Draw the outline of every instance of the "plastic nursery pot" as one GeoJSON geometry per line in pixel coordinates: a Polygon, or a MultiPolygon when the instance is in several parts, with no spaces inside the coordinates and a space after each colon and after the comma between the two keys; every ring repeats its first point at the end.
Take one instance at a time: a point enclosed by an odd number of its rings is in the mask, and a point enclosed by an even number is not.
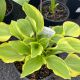
{"type": "MultiPolygon", "coordinates": [[[[39,4],[40,4],[40,0],[30,0],[29,3],[37,8],[38,8],[39,4]]],[[[67,3],[67,0],[57,0],[55,1],[61,2],[65,4],[67,3]]],[[[43,0],[43,1],[44,1],[45,0],[43,0]]],[[[46,1],[47,1],[48,0],[46,0],[46,1]]]]}
{"type": "Polygon", "coordinates": [[[58,2],[59,4],[56,8],[54,13],[53,14],[49,12],[50,1],[44,1],[42,4],[42,13],[44,17],[45,26],[53,26],[60,25],[69,18],[69,9],[68,8],[64,3],[58,2]]]}
{"type": "Polygon", "coordinates": [[[71,19],[75,19],[79,17],[80,15],[80,9],[79,11],[79,12],[76,12],[78,8],[80,8],[80,0],[68,0],[67,3],[67,5],[70,11],[70,17],[71,19]]]}
{"type": "Polygon", "coordinates": [[[6,0],[6,12],[4,20],[5,23],[10,23],[12,15],[13,5],[12,0],[6,0]]]}

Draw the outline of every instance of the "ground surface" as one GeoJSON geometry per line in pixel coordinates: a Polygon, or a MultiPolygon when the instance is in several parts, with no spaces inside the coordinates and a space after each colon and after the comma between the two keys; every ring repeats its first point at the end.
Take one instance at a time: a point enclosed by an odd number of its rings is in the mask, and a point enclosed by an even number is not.
{"type": "Polygon", "coordinates": [[[20,76],[17,71],[15,67],[14,68],[14,64],[6,64],[1,61],[0,62],[0,80],[27,80],[25,79],[20,79],[20,76]]]}

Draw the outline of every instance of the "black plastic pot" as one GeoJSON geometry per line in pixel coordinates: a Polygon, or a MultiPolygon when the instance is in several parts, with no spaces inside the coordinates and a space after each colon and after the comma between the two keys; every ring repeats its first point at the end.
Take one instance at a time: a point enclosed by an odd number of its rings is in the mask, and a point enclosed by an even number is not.
{"type": "MultiPolygon", "coordinates": [[[[37,9],[39,7],[40,1],[41,0],[30,0],[29,3],[30,4],[36,7],[37,9]]],[[[55,1],[61,2],[65,4],[67,3],[67,0],[57,0],[55,1]]],[[[45,0],[43,0],[43,1],[44,1],[45,0]]]]}
{"type": "MultiPolygon", "coordinates": [[[[52,20],[49,19],[44,17],[45,26],[48,26],[46,27],[51,26],[62,25],[64,21],[68,20],[69,16],[69,12],[70,13],[68,8],[64,3],[60,2],[58,2],[59,4],[60,5],[65,8],[66,12],[67,10],[67,15],[64,19],[56,21],[52,20]]],[[[47,5],[50,4],[50,1],[45,1],[41,4],[43,5],[47,5]]]]}
{"type": "Polygon", "coordinates": [[[79,17],[80,15],[80,13],[77,13],[76,11],[80,6],[80,0],[68,0],[67,3],[67,5],[70,11],[70,17],[71,19],[75,19],[79,17]]]}
{"type": "Polygon", "coordinates": [[[4,20],[5,23],[10,23],[11,21],[12,12],[13,8],[13,4],[11,0],[6,0],[6,3],[7,7],[6,5],[7,8],[4,20]]]}
{"type": "Polygon", "coordinates": [[[12,9],[10,13],[9,14],[5,16],[4,22],[9,23],[12,21],[10,20],[15,20],[15,21],[19,19],[27,17],[26,16],[26,15],[22,9],[21,5],[20,5],[17,3],[11,0],[8,1],[10,1],[12,5],[12,9]]]}

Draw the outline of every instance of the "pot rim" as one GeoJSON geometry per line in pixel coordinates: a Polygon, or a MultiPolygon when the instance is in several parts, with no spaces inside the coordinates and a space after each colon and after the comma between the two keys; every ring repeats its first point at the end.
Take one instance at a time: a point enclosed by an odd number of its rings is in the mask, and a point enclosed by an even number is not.
{"type": "Polygon", "coordinates": [[[60,0],[57,0],[57,2],[64,3],[66,5],[68,0],[64,0],[64,2],[60,2],[60,0]]]}

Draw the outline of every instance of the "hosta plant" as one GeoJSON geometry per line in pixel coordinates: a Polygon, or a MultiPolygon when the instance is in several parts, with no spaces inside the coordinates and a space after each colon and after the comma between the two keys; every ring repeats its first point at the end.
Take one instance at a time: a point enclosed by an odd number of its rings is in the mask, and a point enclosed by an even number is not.
{"type": "Polygon", "coordinates": [[[0,59],[4,61],[6,63],[12,63],[16,61],[23,61],[24,63],[22,67],[22,70],[21,77],[24,77],[40,69],[43,64],[44,66],[44,64],[50,69],[57,75],[65,79],[71,79],[71,77],[76,77],[74,76],[80,75],[80,57],[77,55],[80,54],[80,40],[76,38],[80,35],[80,29],[79,25],[73,22],[68,21],[63,23],[64,24],[60,26],[56,26],[51,29],[47,30],[48,29],[44,27],[44,22],[43,17],[39,11],[36,8],[29,4],[25,3],[23,5],[23,9],[25,13],[28,16],[24,19],[20,19],[16,21],[12,21],[10,25],[8,25],[4,23],[1,22],[0,25],[0,41],[3,42],[0,46],[0,59]],[[64,59],[60,58],[57,54],[63,54],[61,53],[65,52],[69,55],[64,59]],[[12,36],[13,36],[19,39],[18,40],[10,41],[6,41],[12,36]]]}

